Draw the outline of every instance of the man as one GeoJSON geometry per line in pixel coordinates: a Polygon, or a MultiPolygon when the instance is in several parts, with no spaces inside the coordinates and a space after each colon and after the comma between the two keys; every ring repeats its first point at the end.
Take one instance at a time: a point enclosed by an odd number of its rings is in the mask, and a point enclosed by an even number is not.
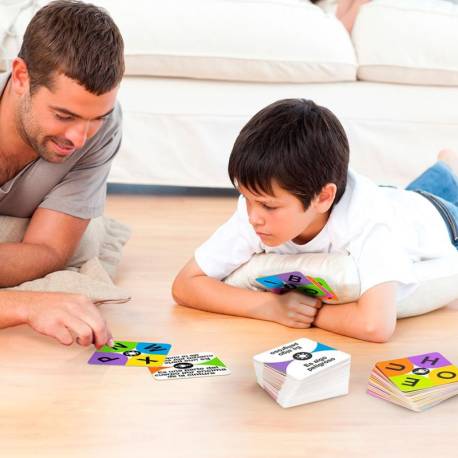
{"type": "MultiPolygon", "coordinates": [[[[32,218],[21,243],[0,243],[0,287],[13,286],[63,268],[75,250],[91,218],[99,216],[103,213],[106,190],[106,180],[112,160],[119,148],[121,140],[121,111],[116,102],[117,91],[124,71],[123,40],[117,27],[107,13],[97,7],[74,0],[58,0],[47,5],[38,11],[27,28],[19,55],[13,62],[11,73],[0,75],[0,215],[32,218]]],[[[40,333],[51,336],[68,346],[75,341],[82,345],[96,344],[97,348],[111,340],[111,334],[98,310],[88,298],[72,294],[0,291],[0,328],[26,323],[40,333]]]]}

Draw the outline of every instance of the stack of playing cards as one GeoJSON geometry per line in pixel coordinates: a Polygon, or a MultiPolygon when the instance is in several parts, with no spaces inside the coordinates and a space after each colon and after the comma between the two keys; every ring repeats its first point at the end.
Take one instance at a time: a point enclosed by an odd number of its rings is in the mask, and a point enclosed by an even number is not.
{"type": "Polygon", "coordinates": [[[275,348],[254,356],[255,370],[258,384],[274,399],[283,407],[289,407],[347,394],[348,390],[351,359],[350,355],[318,342],[303,338],[275,348]]]}
{"type": "Polygon", "coordinates": [[[331,287],[329,285],[323,278],[317,277],[307,276],[297,271],[282,273],[256,278],[256,281],[265,288],[275,293],[280,294],[289,291],[293,289],[309,296],[316,297],[325,302],[334,303],[339,300],[331,287]]]}
{"type": "Polygon", "coordinates": [[[391,402],[415,411],[423,411],[453,396],[458,394],[458,367],[454,365],[438,352],[432,352],[393,360],[377,362],[373,369],[369,379],[368,394],[391,402]]]}

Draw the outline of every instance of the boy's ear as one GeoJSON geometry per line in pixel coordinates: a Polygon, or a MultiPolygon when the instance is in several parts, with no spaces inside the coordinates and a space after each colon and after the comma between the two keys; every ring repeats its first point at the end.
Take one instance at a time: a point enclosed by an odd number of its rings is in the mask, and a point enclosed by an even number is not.
{"type": "Polygon", "coordinates": [[[318,195],[314,198],[313,203],[316,210],[320,213],[324,213],[328,211],[332,205],[335,199],[337,187],[334,183],[328,183],[323,187],[318,195]]]}

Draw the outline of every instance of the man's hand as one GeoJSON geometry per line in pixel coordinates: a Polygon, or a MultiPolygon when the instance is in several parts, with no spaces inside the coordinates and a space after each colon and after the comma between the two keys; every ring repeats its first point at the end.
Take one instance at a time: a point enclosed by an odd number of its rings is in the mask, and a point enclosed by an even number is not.
{"type": "Polygon", "coordinates": [[[290,291],[281,295],[273,295],[266,306],[269,310],[269,316],[270,320],[294,328],[309,328],[313,322],[316,314],[322,304],[320,300],[294,291],[290,291]]]}
{"type": "Polygon", "coordinates": [[[59,293],[22,293],[22,304],[24,308],[24,322],[28,324],[35,330],[40,333],[54,338],[64,345],[70,345],[75,342],[83,346],[88,346],[92,344],[99,348],[105,344],[111,344],[112,336],[105,321],[97,308],[90,299],[82,295],[59,293]]]}

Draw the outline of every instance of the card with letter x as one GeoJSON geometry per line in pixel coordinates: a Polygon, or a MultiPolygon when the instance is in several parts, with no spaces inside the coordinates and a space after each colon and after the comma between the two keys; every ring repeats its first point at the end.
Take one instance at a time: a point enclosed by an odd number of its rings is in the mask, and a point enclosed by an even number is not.
{"type": "Polygon", "coordinates": [[[170,350],[171,345],[167,343],[135,342],[126,341],[115,341],[113,347],[105,345],[94,353],[88,362],[89,364],[148,367],[161,366],[164,362],[166,357],[170,350]]]}

